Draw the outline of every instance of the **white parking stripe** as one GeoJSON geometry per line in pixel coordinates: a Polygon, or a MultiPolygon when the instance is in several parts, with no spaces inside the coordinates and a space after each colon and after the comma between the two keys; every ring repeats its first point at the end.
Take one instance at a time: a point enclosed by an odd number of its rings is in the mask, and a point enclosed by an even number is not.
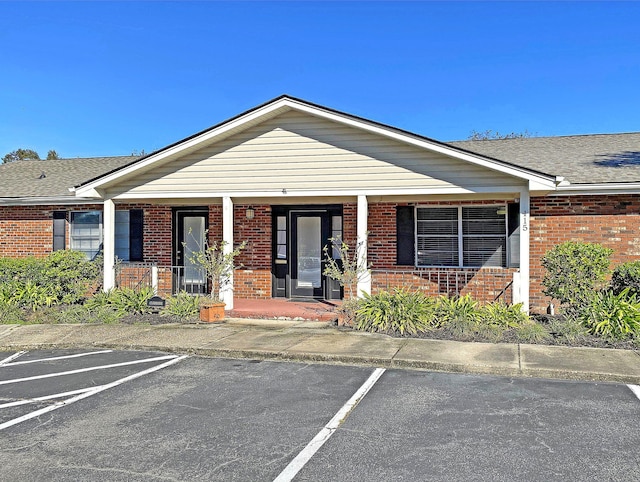
{"type": "Polygon", "coordinates": [[[2,366],[6,364],[24,354],[28,352],[25,351],[20,351],[0,361],[0,366],[2,366]]]}
{"type": "Polygon", "coordinates": [[[119,363],[85,368],[55,373],[39,375],[16,379],[0,381],[0,385],[3,385],[41,379],[74,374],[91,371],[100,370],[119,367],[137,364],[146,363],[157,361],[172,359],[178,357],[174,355],[165,356],[119,363]]]}
{"type": "Polygon", "coordinates": [[[636,397],[640,400],[640,386],[628,384],[628,388],[633,392],[636,397]]]}
{"type": "Polygon", "coordinates": [[[39,397],[28,399],[24,399],[12,402],[4,403],[6,404],[0,404],[0,409],[6,408],[44,401],[57,398],[61,398],[87,392],[93,390],[98,387],[93,386],[92,387],[80,389],[72,391],[39,397]]]}
{"type": "Polygon", "coordinates": [[[188,357],[188,355],[183,355],[172,359],[166,362],[148,369],[98,387],[69,399],[58,402],[50,406],[37,410],[25,415],[9,421],[0,424],[0,431],[17,424],[26,421],[57,409],[101,392],[142,376],[164,368],[176,363],[188,357]]]}
{"type": "Polygon", "coordinates": [[[378,367],[367,380],[343,406],[329,422],[289,464],[273,482],[290,482],[337,429],[346,419],[349,414],[364,397],[386,370],[378,367]]]}
{"type": "MultiPolygon", "coordinates": [[[[102,351],[89,352],[70,355],[39,359],[31,360],[20,361],[11,363],[8,363],[4,366],[11,366],[27,364],[52,361],[66,359],[75,358],[93,355],[109,353],[113,352],[113,350],[100,350],[102,351]]],[[[0,362],[0,366],[4,363],[0,362]]],[[[25,352],[19,352],[22,353],[27,353],[25,352]]]]}

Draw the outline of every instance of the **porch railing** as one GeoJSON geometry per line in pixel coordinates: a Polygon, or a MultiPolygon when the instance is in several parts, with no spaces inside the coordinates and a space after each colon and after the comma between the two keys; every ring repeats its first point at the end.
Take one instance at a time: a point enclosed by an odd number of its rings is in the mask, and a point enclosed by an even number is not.
{"type": "Polygon", "coordinates": [[[157,293],[163,295],[175,294],[181,291],[193,294],[203,294],[207,292],[208,283],[205,270],[201,268],[180,266],[159,266],[155,263],[143,262],[124,262],[116,265],[115,270],[115,281],[116,287],[124,287],[134,289],[140,289],[146,287],[152,288],[157,293]]]}
{"type": "Polygon", "coordinates": [[[384,270],[372,270],[372,287],[374,292],[380,290],[390,290],[396,288],[405,288],[411,290],[418,290],[432,296],[445,295],[462,295],[466,293],[473,293],[489,301],[495,301],[501,299],[511,303],[511,290],[513,283],[513,273],[503,269],[450,269],[426,268],[418,269],[396,270],[392,269],[384,270]]]}
{"type": "MultiPolygon", "coordinates": [[[[418,290],[432,296],[445,295],[457,295],[472,293],[488,301],[503,300],[508,302],[512,300],[513,271],[504,269],[448,269],[427,268],[423,269],[396,269],[372,270],[372,292],[397,288],[405,288],[411,290],[418,290]]],[[[193,294],[204,294],[208,292],[208,282],[205,270],[195,267],[173,266],[158,266],[154,263],[121,263],[116,268],[116,286],[134,288],[151,287],[159,294],[164,295],[175,294],[181,291],[193,294]]]]}
{"type": "Polygon", "coordinates": [[[203,294],[207,292],[207,279],[206,272],[203,268],[179,266],[173,266],[170,268],[171,272],[171,290],[173,294],[183,291],[192,294],[203,294]]]}
{"type": "Polygon", "coordinates": [[[137,290],[145,287],[154,288],[153,272],[156,265],[155,263],[143,262],[125,262],[119,263],[115,266],[115,281],[116,287],[123,288],[129,288],[137,290]]]}

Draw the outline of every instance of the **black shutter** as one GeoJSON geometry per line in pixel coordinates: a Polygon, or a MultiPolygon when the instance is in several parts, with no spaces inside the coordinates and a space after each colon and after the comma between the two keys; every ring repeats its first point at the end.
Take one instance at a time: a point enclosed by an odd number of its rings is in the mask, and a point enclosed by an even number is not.
{"type": "Polygon", "coordinates": [[[397,265],[415,265],[415,257],[414,206],[397,206],[396,210],[396,233],[397,265]]]}
{"type": "Polygon", "coordinates": [[[66,249],[66,211],[53,211],[53,251],[62,250],[66,249]]]}
{"type": "Polygon", "coordinates": [[[520,203],[511,203],[507,205],[508,211],[508,267],[520,267],[520,224],[519,226],[520,207],[520,203]]]}
{"type": "Polygon", "coordinates": [[[143,209],[133,209],[129,211],[130,223],[129,230],[130,242],[130,261],[143,261],[143,209]]]}

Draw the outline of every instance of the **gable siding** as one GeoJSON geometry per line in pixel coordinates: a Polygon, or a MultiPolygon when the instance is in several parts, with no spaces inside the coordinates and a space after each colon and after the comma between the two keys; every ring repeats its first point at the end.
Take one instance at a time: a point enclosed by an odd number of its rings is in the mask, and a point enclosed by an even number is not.
{"type": "Polygon", "coordinates": [[[122,181],[117,189],[121,193],[143,194],[160,193],[177,194],[181,192],[230,192],[315,190],[426,188],[450,188],[461,187],[469,189],[485,186],[509,186],[514,184],[514,179],[508,176],[355,129],[296,112],[289,112],[223,140],[212,146],[184,156],[131,179],[122,181]]]}

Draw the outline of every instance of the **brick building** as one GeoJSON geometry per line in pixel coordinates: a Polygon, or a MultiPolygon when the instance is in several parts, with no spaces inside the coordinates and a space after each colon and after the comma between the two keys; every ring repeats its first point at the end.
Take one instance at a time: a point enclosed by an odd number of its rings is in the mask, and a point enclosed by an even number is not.
{"type": "Polygon", "coordinates": [[[308,297],[333,299],[342,297],[341,287],[323,275],[323,250],[331,238],[341,238],[367,260],[372,271],[358,282],[358,291],[371,292],[400,285],[434,294],[467,293],[486,301],[502,299],[541,311],[548,302],[541,293],[541,256],[553,246],[567,240],[597,242],[613,248],[615,264],[636,258],[640,249],[640,133],[452,142],[444,143],[287,96],[283,96],[146,156],[14,162],[0,166],[0,256],[43,256],[56,249],[78,249],[92,257],[104,252],[104,286],[148,281],[164,294],[184,289],[195,292],[206,291],[206,279],[189,263],[187,253],[201,245],[205,237],[233,245],[245,240],[248,244],[238,260],[243,266],[234,273],[234,289],[223,293],[230,309],[234,298],[308,297]]]}

